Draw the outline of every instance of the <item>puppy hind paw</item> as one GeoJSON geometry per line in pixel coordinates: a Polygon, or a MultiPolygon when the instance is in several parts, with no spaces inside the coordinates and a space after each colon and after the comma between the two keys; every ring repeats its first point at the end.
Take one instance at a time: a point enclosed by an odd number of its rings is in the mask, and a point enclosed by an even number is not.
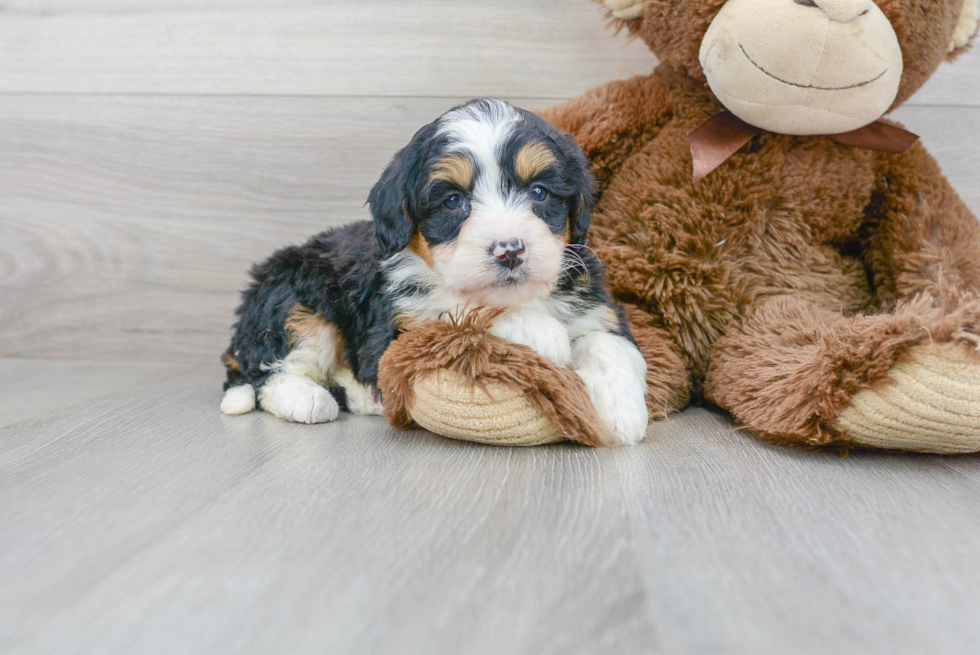
{"type": "Polygon", "coordinates": [[[256,397],[254,389],[250,384],[238,385],[240,386],[231,387],[225,391],[221,401],[220,408],[223,413],[227,415],[238,415],[247,413],[253,411],[256,405],[256,397]]]}
{"type": "Polygon", "coordinates": [[[378,416],[383,415],[383,405],[381,399],[380,391],[375,387],[367,385],[361,385],[356,393],[352,393],[350,389],[345,389],[347,396],[348,408],[351,413],[365,415],[374,415],[378,416]]]}
{"type": "Polygon", "coordinates": [[[282,419],[295,422],[311,424],[334,421],[339,416],[339,407],[336,401],[328,391],[316,382],[307,378],[292,376],[285,376],[268,381],[260,393],[260,398],[263,409],[282,419]]]}
{"type": "Polygon", "coordinates": [[[366,407],[366,413],[368,414],[380,416],[384,414],[383,398],[379,389],[372,386],[368,391],[368,395],[366,407]]]}
{"type": "Polygon", "coordinates": [[[371,415],[383,415],[383,407],[381,394],[377,387],[372,384],[363,383],[357,380],[349,368],[341,368],[336,371],[333,377],[333,383],[343,388],[346,394],[347,408],[352,414],[371,415]]]}
{"type": "Polygon", "coordinates": [[[626,20],[632,20],[642,17],[645,9],[645,0],[602,0],[603,3],[615,18],[626,20]]]}

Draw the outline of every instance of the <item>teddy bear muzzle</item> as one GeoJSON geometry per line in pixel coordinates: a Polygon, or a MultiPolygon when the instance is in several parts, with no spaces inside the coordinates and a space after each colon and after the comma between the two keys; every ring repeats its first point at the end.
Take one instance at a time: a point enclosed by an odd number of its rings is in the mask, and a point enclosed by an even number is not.
{"type": "Polygon", "coordinates": [[[712,93],[734,114],[751,125],[773,132],[796,135],[837,134],[858,129],[879,119],[895,102],[904,67],[899,41],[890,21],[872,0],[729,0],[713,19],[701,43],[699,58],[712,93]]]}

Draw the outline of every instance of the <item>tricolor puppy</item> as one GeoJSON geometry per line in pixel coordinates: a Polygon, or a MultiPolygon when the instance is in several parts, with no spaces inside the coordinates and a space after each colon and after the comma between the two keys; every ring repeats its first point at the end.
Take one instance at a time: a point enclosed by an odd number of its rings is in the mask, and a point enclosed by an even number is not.
{"type": "Polygon", "coordinates": [[[646,432],[645,363],[632,338],[627,323],[603,285],[601,265],[586,245],[593,184],[585,158],[571,137],[559,133],[539,117],[498,100],[481,99],[457,107],[421,129],[394,158],[368,196],[374,222],[358,222],[316,235],[304,245],[284,248],[252,270],[253,283],[244,293],[232,342],[224,357],[228,375],[221,407],[228,415],[251,411],[256,405],[284,419],[307,423],[335,420],[342,404],[353,413],[380,414],[382,407],[376,384],[379,358],[400,330],[416,322],[458,315],[480,305],[506,309],[491,329],[497,336],[528,346],[559,366],[572,367],[584,378],[612,444],[639,442],[646,432]]]}

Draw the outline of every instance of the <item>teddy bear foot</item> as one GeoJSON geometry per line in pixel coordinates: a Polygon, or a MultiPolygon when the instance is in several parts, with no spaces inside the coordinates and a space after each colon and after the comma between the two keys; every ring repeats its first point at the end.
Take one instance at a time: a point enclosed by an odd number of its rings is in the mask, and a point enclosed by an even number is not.
{"type": "Polygon", "coordinates": [[[838,418],[836,427],[850,440],[863,446],[937,453],[968,453],[980,451],[980,353],[975,345],[958,342],[941,344],[919,344],[891,368],[884,383],[858,392],[838,418]]]}

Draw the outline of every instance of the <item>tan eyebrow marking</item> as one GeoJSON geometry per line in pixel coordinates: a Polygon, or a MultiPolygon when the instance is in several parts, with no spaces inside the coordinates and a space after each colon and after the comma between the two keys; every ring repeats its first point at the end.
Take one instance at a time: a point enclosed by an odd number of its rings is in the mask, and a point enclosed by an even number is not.
{"type": "Polygon", "coordinates": [[[464,189],[470,189],[475,173],[475,166],[470,159],[462,155],[453,155],[439,159],[434,164],[429,178],[431,182],[446,181],[454,184],[464,189]]]}
{"type": "Polygon", "coordinates": [[[526,183],[557,162],[553,153],[543,144],[539,142],[532,142],[521,147],[515,158],[515,171],[520,179],[526,183]]]}

